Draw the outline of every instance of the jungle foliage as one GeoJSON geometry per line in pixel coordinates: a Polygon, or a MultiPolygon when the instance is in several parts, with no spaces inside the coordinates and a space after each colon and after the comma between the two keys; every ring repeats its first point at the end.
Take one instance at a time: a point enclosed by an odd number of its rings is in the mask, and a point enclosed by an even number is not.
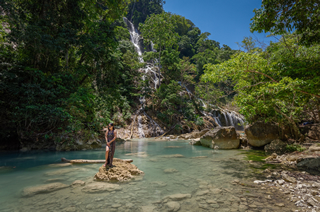
{"type": "Polygon", "coordinates": [[[138,65],[138,59],[133,47],[129,40],[129,34],[124,23],[120,19],[125,13],[129,2],[125,0],[113,1],[109,0],[99,1],[84,0],[66,1],[13,1],[1,0],[1,28],[0,63],[1,67],[0,84],[0,94],[1,140],[9,139],[13,136],[18,138],[20,142],[31,140],[46,139],[52,140],[84,131],[94,134],[100,130],[102,125],[115,118],[116,113],[120,112],[127,117],[131,116],[130,104],[134,102],[133,97],[137,91],[134,82],[138,75],[135,70],[138,65]]]}

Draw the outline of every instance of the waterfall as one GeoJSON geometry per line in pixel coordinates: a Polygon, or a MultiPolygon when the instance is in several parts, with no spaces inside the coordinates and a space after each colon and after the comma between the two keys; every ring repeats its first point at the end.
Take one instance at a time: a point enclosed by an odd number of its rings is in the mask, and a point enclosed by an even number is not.
{"type": "MultiPolygon", "coordinates": [[[[130,34],[130,39],[135,48],[135,49],[139,56],[139,62],[141,63],[145,63],[145,62],[142,56],[143,51],[142,51],[140,43],[140,35],[138,31],[130,21],[125,17],[123,19],[126,24],[130,34]]],[[[158,68],[152,63],[147,62],[144,68],[140,68],[139,71],[143,73],[142,76],[142,80],[145,81],[146,77],[150,77],[154,85],[154,89],[156,89],[159,84],[161,75],[159,77],[157,72],[158,68]]],[[[143,107],[145,104],[145,98],[144,96],[139,99],[141,105],[142,105],[139,112],[143,110],[144,113],[149,119],[153,126],[155,126],[156,134],[158,132],[162,134],[164,132],[160,126],[149,116],[145,113],[143,109],[143,107]]],[[[143,132],[141,120],[142,122],[142,119],[140,115],[138,117],[138,128],[139,136],[141,137],[145,137],[144,130],[143,132]]],[[[154,48],[154,45],[151,41],[151,51],[157,52],[154,48]]],[[[157,61],[159,60],[155,59],[155,63],[159,62],[157,61]]]]}
{"type": "MultiPolygon", "coordinates": [[[[209,113],[207,114],[215,119],[216,123],[220,126],[234,126],[236,130],[243,130],[244,119],[245,118],[233,111],[228,111],[218,107],[210,104],[206,104],[201,98],[195,97],[201,102],[201,106],[205,108],[211,106],[215,108],[219,108],[219,113],[215,110],[213,114],[209,113]],[[241,126],[237,125],[241,123],[241,126]]],[[[147,62],[144,68],[138,70],[143,73],[142,78],[143,82],[148,76],[152,80],[155,90],[159,84],[161,75],[159,77],[158,68],[154,65],[159,62],[156,58],[152,63],[147,62]]],[[[126,24],[130,34],[130,39],[135,48],[135,49],[139,56],[140,63],[145,63],[142,56],[143,52],[141,48],[140,41],[141,37],[138,31],[134,26],[128,19],[124,17],[123,19],[126,24]]],[[[164,132],[158,124],[145,113],[145,114],[155,128],[157,132],[163,133],[164,132]]],[[[145,137],[142,127],[141,117],[139,114],[138,119],[138,131],[140,137],[145,137]]],[[[190,98],[193,94],[186,86],[179,81],[179,85],[183,87],[187,92],[190,98]]],[[[139,110],[143,112],[143,106],[145,103],[145,98],[141,96],[139,100],[142,106],[139,110]]],[[[154,48],[154,43],[153,45],[152,41],[150,47],[152,51],[157,52],[154,48]]]]}
{"type": "MultiPolygon", "coordinates": [[[[220,126],[234,126],[236,130],[242,130],[245,128],[243,127],[244,121],[244,117],[240,115],[233,111],[227,111],[223,109],[218,107],[219,109],[219,112],[217,116],[217,110],[213,110],[212,113],[208,113],[203,112],[207,117],[208,115],[215,119],[216,123],[220,126]],[[221,117],[221,113],[222,115],[224,117],[221,117]],[[240,125],[240,126],[238,125],[239,123],[240,125]]],[[[187,92],[190,98],[193,93],[183,84],[179,81],[179,85],[183,87],[187,92]]],[[[201,106],[205,108],[207,108],[207,104],[200,98],[196,97],[201,103],[201,106]]],[[[218,106],[216,106],[209,104],[208,103],[209,106],[217,108],[216,107],[218,106]]]]}
{"type": "MultiPolygon", "coordinates": [[[[123,19],[126,24],[130,34],[130,39],[135,48],[135,49],[139,56],[139,60],[141,63],[145,63],[145,62],[142,56],[143,51],[142,51],[140,43],[140,35],[138,31],[134,26],[128,19],[124,17],[123,19]]],[[[155,90],[160,81],[160,76],[158,76],[157,69],[158,71],[158,67],[155,66],[154,63],[146,63],[146,65],[145,67],[140,69],[139,71],[143,73],[143,75],[142,79],[145,80],[147,76],[151,77],[152,80],[154,85],[155,90]]],[[[151,51],[157,52],[155,51],[153,47],[154,45],[151,41],[151,51]]],[[[157,63],[157,59],[155,59],[155,63],[157,63]]]]}
{"type": "Polygon", "coordinates": [[[144,138],[145,136],[142,126],[142,119],[140,115],[138,117],[138,130],[139,136],[140,138],[144,138]]]}

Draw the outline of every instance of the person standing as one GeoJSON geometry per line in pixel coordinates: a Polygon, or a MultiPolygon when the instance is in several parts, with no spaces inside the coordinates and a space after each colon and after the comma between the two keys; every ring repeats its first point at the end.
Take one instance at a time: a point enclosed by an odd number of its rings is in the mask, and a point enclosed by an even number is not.
{"type": "Polygon", "coordinates": [[[113,123],[111,123],[108,125],[108,129],[106,133],[105,132],[106,144],[106,150],[105,157],[106,161],[104,165],[105,166],[113,167],[112,166],[115,149],[115,141],[117,137],[117,134],[115,130],[114,131],[114,127],[113,123]]]}

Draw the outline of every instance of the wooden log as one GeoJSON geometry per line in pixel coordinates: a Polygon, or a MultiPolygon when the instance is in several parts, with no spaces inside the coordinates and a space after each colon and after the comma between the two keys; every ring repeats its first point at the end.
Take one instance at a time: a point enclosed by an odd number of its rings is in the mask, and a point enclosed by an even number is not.
{"type": "MultiPolygon", "coordinates": [[[[61,158],[62,163],[63,162],[70,163],[78,164],[91,163],[105,163],[105,160],[87,160],[83,159],[69,160],[65,158],[61,158]]],[[[123,161],[129,163],[133,162],[133,160],[131,159],[122,159],[114,158],[115,163],[117,161],[123,161]]]]}

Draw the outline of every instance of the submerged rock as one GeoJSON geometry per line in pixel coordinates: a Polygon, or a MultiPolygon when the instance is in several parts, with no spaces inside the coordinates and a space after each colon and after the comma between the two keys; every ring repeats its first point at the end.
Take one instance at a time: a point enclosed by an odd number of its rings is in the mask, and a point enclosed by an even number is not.
{"type": "Polygon", "coordinates": [[[173,201],[179,201],[189,198],[191,198],[191,194],[185,194],[177,193],[179,194],[174,194],[166,197],[165,199],[169,199],[173,201]]]}
{"type": "Polygon", "coordinates": [[[98,193],[107,192],[105,191],[111,192],[116,190],[120,190],[122,189],[118,184],[106,183],[98,182],[93,183],[89,184],[82,188],[82,191],[88,193],[98,193]]]}
{"type": "Polygon", "coordinates": [[[162,157],[167,158],[184,158],[184,156],[180,154],[173,154],[171,155],[162,155],[162,157]]]}
{"type": "Polygon", "coordinates": [[[37,186],[25,188],[23,189],[22,194],[23,197],[30,197],[39,194],[49,193],[55,191],[69,187],[68,185],[61,183],[50,183],[52,184],[48,184],[37,186]]]}
{"type": "Polygon", "coordinates": [[[129,156],[144,157],[142,158],[148,157],[147,153],[145,152],[139,152],[135,153],[129,153],[124,155],[129,156]]]}
{"type": "Polygon", "coordinates": [[[280,131],[278,126],[274,124],[261,122],[255,122],[245,128],[245,133],[247,136],[248,143],[252,146],[256,147],[260,147],[270,143],[270,142],[279,138],[279,131],[280,131]]]}
{"type": "Polygon", "coordinates": [[[72,187],[83,186],[86,184],[85,182],[80,180],[78,180],[74,181],[71,185],[72,187]]]}
{"type": "Polygon", "coordinates": [[[173,212],[175,212],[179,210],[180,208],[180,204],[177,202],[171,201],[167,203],[166,204],[167,209],[168,207],[168,211],[173,212]]]}
{"type": "Polygon", "coordinates": [[[94,180],[100,181],[104,181],[121,182],[129,181],[136,175],[140,175],[144,174],[144,172],[139,170],[135,165],[124,161],[120,159],[117,160],[113,162],[113,165],[115,165],[111,168],[107,166],[107,167],[102,166],[99,168],[99,172],[94,176],[94,180]]]}
{"type": "Polygon", "coordinates": [[[164,172],[165,173],[173,173],[178,172],[178,170],[171,168],[167,168],[169,169],[165,169],[164,172]]]}
{"type": "Polygon", "coordinates": [[[201,137],[200,141],[202,145],[208,147],[212,148],[225,149],[235,149],[239,148],[240,142],[238,138],[237,140],[237,135],[234,127],[218,127],[214,129],[210,131],[209,131],[201,137]]]}

